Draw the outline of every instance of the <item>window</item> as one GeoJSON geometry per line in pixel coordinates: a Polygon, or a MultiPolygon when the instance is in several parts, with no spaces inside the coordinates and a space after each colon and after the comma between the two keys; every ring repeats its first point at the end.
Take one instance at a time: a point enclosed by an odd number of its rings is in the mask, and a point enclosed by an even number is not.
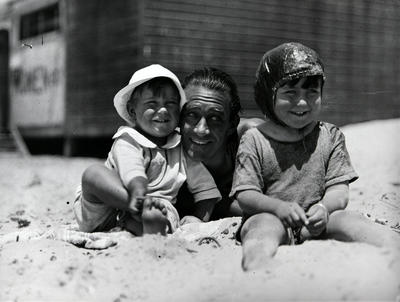
{"type": "Polygon", "coordinates": [[[59,7],[58,3],[52,5],[30,13],[21,16],[20,23],[20,40],[36,36],[45,33],[52,31],[58,30],[60,26],[59,21],[59,7]]]}

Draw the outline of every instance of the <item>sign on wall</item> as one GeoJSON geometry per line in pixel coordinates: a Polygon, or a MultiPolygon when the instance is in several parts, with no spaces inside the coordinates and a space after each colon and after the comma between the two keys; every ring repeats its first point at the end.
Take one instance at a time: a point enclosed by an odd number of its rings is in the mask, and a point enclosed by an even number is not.
{"type": "Polygon", "coordinates": [[[65,71],[65,51],[64,46],[60,39],[55,39],[42,44],[38,43],[35,45],[22,45],[11,53],[10,64],[10,90],[11,112],[11,118],[14,124],[18,126],[43,126],[62,125],[64,121],[65,71]]]}

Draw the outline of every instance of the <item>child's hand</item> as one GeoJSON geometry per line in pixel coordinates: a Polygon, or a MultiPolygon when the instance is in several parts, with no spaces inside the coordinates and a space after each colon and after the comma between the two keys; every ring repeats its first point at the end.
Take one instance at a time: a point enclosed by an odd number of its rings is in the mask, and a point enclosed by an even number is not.
{"type": "Polygon", "coordinates": [[[129,203],[128,210],[130,213],[135,214],[141,213],[145,199],[152,198],[149,196],[132,196],[129,203]]]}
{"type": "Polygon", "coordinates": [[[282,202],[278,207],[275,214],[279,217],[285,227],[297,227],[308,224],[308,220],[306,216],[305,212],[302,207],[298,204],[294,202],[282,202]]]}
{"type": "Polygon", "coordinates": [[[329,216],[329,214],[325,206],[320,203],[317,203],[310,207],[306,214],[308,218],[309,222],[309,223],[306,227],[312,236],[317,236],[321,234],[324,230],[325,229],[328,222],[329,216]]]}

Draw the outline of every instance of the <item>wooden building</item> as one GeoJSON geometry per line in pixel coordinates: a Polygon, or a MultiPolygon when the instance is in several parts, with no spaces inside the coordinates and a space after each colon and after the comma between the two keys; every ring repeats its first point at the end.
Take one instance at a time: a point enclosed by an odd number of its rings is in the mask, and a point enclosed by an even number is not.
{"type": "Polygon", "coordinates": [[[8,79],[0,74],[0,89],[9,86],[9,93],[0,92],[0,106],[9,112],[9,120],[18,127],[23,137],[58,137],[65,140],[65,154],[74,154],[74,145],[79,139],[109,137],[122,122],[114,110],[112,101],[115,93],[126,84],[134,71],[148,64],[159,63],[175,72],[181,79],[192,70],[204,66],[216,66],[230,73],[238,84],[245,116],[259,115],[253,97],[254,74],[259,60],[265,51],[283,42],[290,41],[301,42],[317,50],[325,61],[327,77],[323,98],[324,108],[323,119],[341,125],[368,120],[400,117],[400,58],[400,2],[396,0],[304,0],[200,0],[196,1],[184,0],[11,0],[0,8],[0,46],[5,48],[8,37],[8,51],[0,50],[0,63],[8,62],[8,79]]]}

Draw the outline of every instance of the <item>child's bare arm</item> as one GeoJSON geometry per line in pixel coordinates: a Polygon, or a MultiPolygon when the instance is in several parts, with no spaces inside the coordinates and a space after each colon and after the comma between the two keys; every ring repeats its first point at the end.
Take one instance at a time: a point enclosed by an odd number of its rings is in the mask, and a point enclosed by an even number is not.
{"type": "Polygon", "coordinates": [[[309,221],[308,229],[312,235],[318,235],[325,229],[329,219],[329,215],[334,211],[343,209],[347,206],[349,193],[349,189],[348,182],[344,182],[328,187],[324,196],[319,203],[313,205],[307,212],[307,214],[309,221]]]}
{"type": "Polygon", "coordinates": [[[311,216],[312,217],[314,212],[323,213],[324,215],[328,214],[328,215],[337,210],[345,209],[348,203],[349,193],[349,187],[348,182],[345,182],[334,185],[327,188],[323,198],[322,198],[320,202],[312,206],[307,213],[308,213],[311,220],[311,216]],[[318,211],[316,210],[318,207],[318,211]]]}
{"type": "Polygon", "coordinates": [[[144,197],[146,196],[147,190],[148,180],[145,178],[141,176],[136,176],[138,177],[135,177],[129,182],[127,186],[127,190],[129,195],[128,211],[135,214],[139,213],[142,209],[144,197]]]}
{"type": "Polygon", "coordinates": [[[294,227],[308,224],[308,220],[303,209],[295,202],[288,202],[267,196],[257,191],[253,190],[248,190],[244,191],[241,191],[236,194],[236,197],[238,201],[240,206],[245,213],[252,215],[265,212],[273,214],[277,216],[281,220],[285,227],[294,227]]]}
{"type": "Polygon", "coordinates": [[[324,196],[320,202],[320,203],[324,204],[327,209],[329,213],[331,213],[337,210],[340,210],[345,209],[348,203],[349,197],[349,185],[347,181],[334,185],[333,185],[327,188],[324,196]]]}

